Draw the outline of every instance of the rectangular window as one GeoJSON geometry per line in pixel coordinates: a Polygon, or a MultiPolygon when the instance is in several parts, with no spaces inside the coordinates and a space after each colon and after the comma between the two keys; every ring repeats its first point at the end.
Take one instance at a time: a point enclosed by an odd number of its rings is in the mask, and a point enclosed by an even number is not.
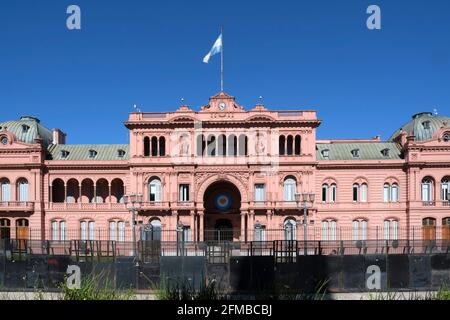
{"type": "Polygon", "coordinates": [[[322,202],[325,202],[323,203],[327,202],[327,192],[328,190],[327,185],[323,185],[322,188],[322,202]]]}
{"type": "Polygon", "coordinates": [[[125,223],[123,221],[119,221],[121,222],[118,222],[118,241],[123,242],[125,241],[125,223]]]}
{"type": "Polygon", "coordinates": [[[61,241],[65,241],[66,239],[66,223],[65,221],[61,221],[60,224],[60,239],[61,241]]]}
{"type": "Polygon", "coordinates": [[[335,203],[337,200],[337,189],[336,185],[331,185],[330,192],[330,202],[335,203]]]}
{"type": "Polygon", "coordinates": [[[390,221],[384,221],[384,240],[390,240],[390,221]]]}
{"type": "Polygon", "coordinates": [[[266,241],[266,227],[265,225],[261,225],[260,228],[255,228],[254,233],[254,241],[258,242],[259,241],[266,241]]]}
{"type": "Polygon", "coordinates": [[[398,190],[398,186],[397,185],[393,185],[391,188],[391,201],[394,202],[398,202],[399,200],[398,190]]]}
{"type": "Polygon", "coordinates": [[[91,221],[88,223],[89,229],[89,240],[95,240],[95,222],[91,221]]]}
{"type": "Polygon", "coordinates": [[[111,221],[109,224],[110,240],[111,241],[115,241],[117,240],[116,233],[116,223],[115,221],[111,221]]]}
{"type": "Polygon", "coordinates": [[[265,185],[263,184],[256,184],[255,187],[255,202],[260,202],[265,201],[265,185]]]}
{"type": "Polygon", "coordinates": [[[329,225],[328,221],[323,221],[322,224],[322,241],[327,241],[329,240],[328,235],[329,229],[329,225]]]}
{"type": "Polygon", "coordinates": [[[364,185],[361,185],[361,202],[367,202],[368,188],[366,184],[362,184],[364,185]]]}
{"type": "Polygon", "coordinates": [[[432,201],[431,190],[431,184],[427,183],[423,183],[425,184],[422,184],[422,200],[426,202],[428,202],[432,201]]]}
{"type": "Polygon", "coordinates": [[[383,196],[384,202],[389,202],[390,200],[389,194],[390,190],[390,186],[386,184],[385,186],[384,184],[384,191],[383,196]]]}
{"type": "Polygon", "coordinates": [[[52,239],[53,241],[57,241],[60,240],[59,237],[58,223],[57,221],[53,221],[51,224],[52,230],[52,239]]]}
{"type": "Polygon", "coordinates": [[[10,201],[10,184],[8,183],[5,183],[1,184],[1,200],[2,202],[6,202],[10,201]]]}
{"type": "Polygon", "coordinates": [[[180,201],[183,202],[188,202],[190,200],[189,197],[189,185],[185,184],[181,184],[183,185],[180,185],[180,201]]]}
{"type": "Polygon", "coordinates": [[[447,183],[442,183],[441,188],[441,199],[444,201],[448,201],[449,199],[448,195],[449,189],[449,184],[447,183]]]}
{"type": "Polygon", "coordinates": [[[184,242],[189,242],[191,240],[190,235],[191,235],[191,231],[189,226],[185,226],[183,227],[182,240],[184,242]]]}
{"type": "Polygon", "coordinates": [[[391,222],[392,236],[392,240],[398,240],[398,221],[394,220],[391,222]]]}
{"type": "Polygon", "coordinates": [[[353,221],[352,228],[352,239],[355,241],[359,240],[359,221],[353,221]]]}
{"type": "Polygon", "coordinates": [[[366,239],[367,241],[367,221],[361,221],[360,226],[361,224],[361,240],[365,241],[366,239]]]}
{"type": "Polygon", "coordinates": [[[22,202],[27,202],[28,200],[28,184],[26,183],[21,183],[19,186],[19,201],[22,202]]]}
{"type": "Polygon", "coordinates": [[[330,224],[330,233],[329,240],[332,241],[336,241],[336,233],[337,225],[336,221],[331,221],[330,224]]]}
{"type": "Polygon", "coordinates": [[[87,222],[83,221],[82,221],[80,226],[81,232],[81,240],[83,240],[83,241],[87,240],[87,222]]]}
{"type": "Polygon", "coordinates": [[[353,188],[353,202],[358,202],[359,198],[358,200],[359,187],[358,185],[354,185],[353,188]]]}

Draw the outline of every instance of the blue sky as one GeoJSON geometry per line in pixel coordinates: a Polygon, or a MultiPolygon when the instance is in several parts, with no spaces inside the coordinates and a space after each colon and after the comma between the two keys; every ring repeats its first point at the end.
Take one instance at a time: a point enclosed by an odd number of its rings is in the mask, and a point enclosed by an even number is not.
{"type": "Polygon", "coordinates": [[[246,108],[252,108],[262,94],[266,107],[273,109],[315,109],[323,123],[318,131],[318,138],[366,138],[381,134],[385,140],[415,113],[437,109],[440,114],[450,115],[450,0],[398,0],[392,1],[338,0],[244,0],[213,1],[209,0],[113,0],[26,0],[1,0],[0,5],[0,120],[16,119],[21,115],[35,115],[49,128],[57,127],[68,133],[68,143],[128,143],[128,134],[123,124],[135,103],[144,111],[172,111],[178,108],[181,98],[194,109],[207,103],[209,97],[219,92],[219,59],[215,55],[207,66],[202,59],[216,39],[221,25],[225,27],[225,91],[237,97],[238,102],[246,108]],[[82,13],[82,31],[69,31],[66,27],[66,8],[71,4],[80,5],[82,13]],[[382,12],[382,31],[371,31],[366,28],[366,8],[372,4],[380,5],[382,12]]]}

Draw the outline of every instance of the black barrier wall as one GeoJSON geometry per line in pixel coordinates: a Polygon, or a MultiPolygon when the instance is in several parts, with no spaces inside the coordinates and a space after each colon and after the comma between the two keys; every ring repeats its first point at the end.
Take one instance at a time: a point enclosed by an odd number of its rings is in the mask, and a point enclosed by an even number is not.
{"type": "Polygon", "coordinates": [[[0,287],[8,290],[39,289],[56,289],[65,279],[68,266],[75,265],[80,268],[82,279],[92,275],[100,275],[106,285],[119,289],[134,289],[153,290],[163,281],[167,284],[187,283],[194,289],[214,280],[218,289],[229,293],[282,292],[314,293],[318,290],[332,292],[363,292],[373,290],[435,290],[450,284],[450,254],[423,254],[421,255],[357,255],[335,256],[297,256],[293,261],[279,263],[271,256],[246,256],[230,257],[226,263],[209,263],[205,257],[161,257],[159,263],[135,263],[132,258],[119,258],[114,262],[75,261],[72,257],[65,256],[28,255],[19,261],[0,255],[0,287]]]}

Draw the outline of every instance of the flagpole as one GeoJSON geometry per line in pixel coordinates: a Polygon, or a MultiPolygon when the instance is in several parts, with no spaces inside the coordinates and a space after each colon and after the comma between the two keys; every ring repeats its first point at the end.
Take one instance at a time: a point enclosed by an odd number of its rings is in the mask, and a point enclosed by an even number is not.
{"type": "Polygon", "coordinates": [[[224,44],[223,31],[223,27],[221,27],[222,44],[221,53],[221,92],[224,92],[224,44]]]}

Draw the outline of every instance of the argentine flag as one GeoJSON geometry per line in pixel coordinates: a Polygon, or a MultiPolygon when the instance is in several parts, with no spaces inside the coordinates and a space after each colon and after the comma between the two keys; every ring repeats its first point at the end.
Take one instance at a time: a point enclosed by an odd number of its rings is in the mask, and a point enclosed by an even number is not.
{"type": "Polygon", "coordinates": [[[213,46],[208,54],[204,57],[203,62],[207,64],[212,56],[218,53],[221,53],[222,51],[223,45],[222,38],[222,34],[220,34],[213,46]]]}

